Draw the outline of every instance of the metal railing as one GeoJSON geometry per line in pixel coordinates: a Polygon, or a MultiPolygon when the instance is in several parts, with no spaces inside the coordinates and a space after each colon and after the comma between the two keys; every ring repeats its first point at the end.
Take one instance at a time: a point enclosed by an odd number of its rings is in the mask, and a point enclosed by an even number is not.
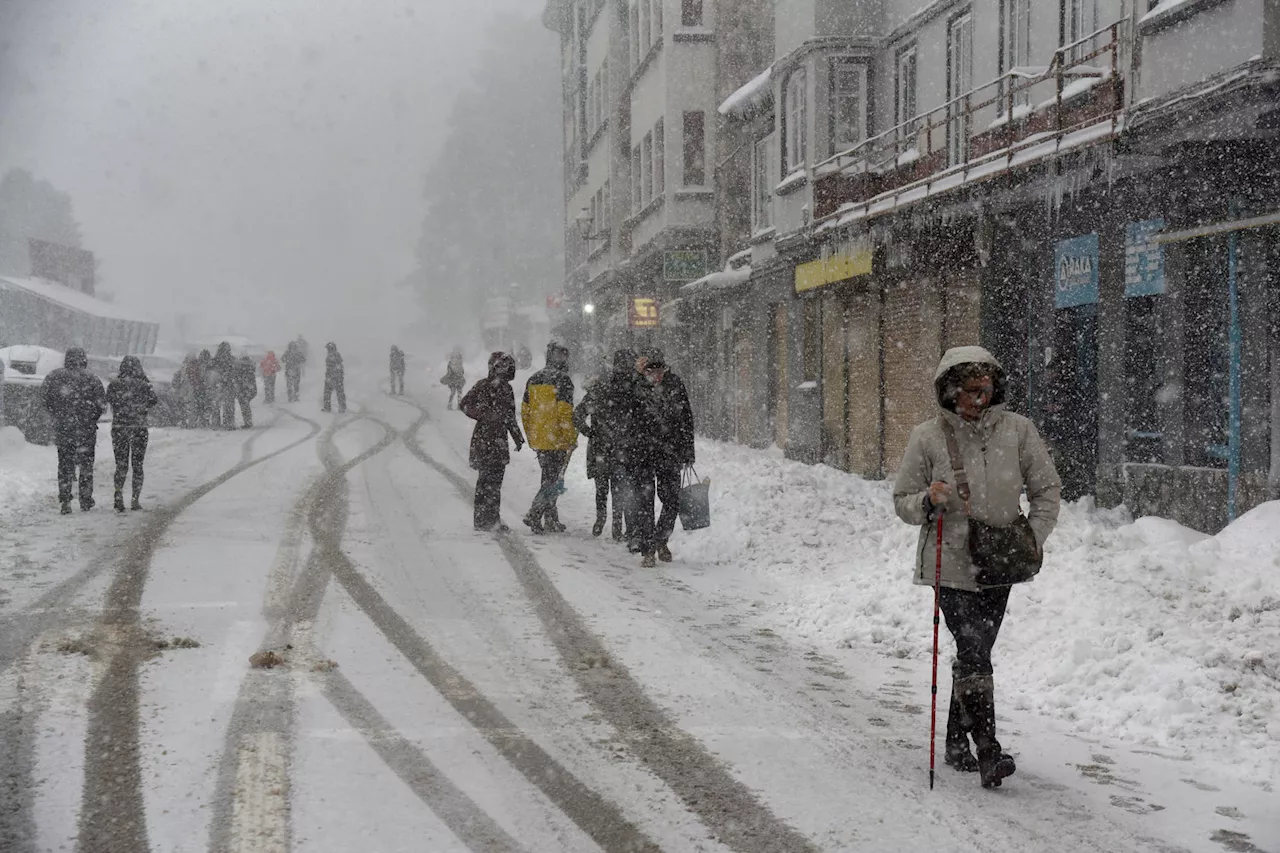
{"type": "Polygon", "coordinates": [[[966,183],[971,170],[1003,161],[1005,166],[1012,166],[1017,155],[1029,147],[1058,140],[1079,130],[1109,122],[1111,136],[1118,132],[1123,103],[1123,85],[1120,54],[1126,21],[1117,21],[1054,51],[1049,66],[1014,68],[997,78],[957,96],[817,164],[812,171],[816,182],[839,175],[854,180],[854,184],[835,194],[862,196],[818,203],[816,221],[829,217],[841,201],[857,203],[914,189],[942,177],[960,175],[959,183],[966,183]],[[1102,65],[1090,63],[1105,56],[1102,65]]]}

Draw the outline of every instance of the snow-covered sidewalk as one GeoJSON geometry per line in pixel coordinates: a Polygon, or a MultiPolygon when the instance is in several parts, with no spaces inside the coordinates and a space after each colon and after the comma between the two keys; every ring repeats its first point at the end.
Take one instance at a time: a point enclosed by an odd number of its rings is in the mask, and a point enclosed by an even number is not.
{"type": "MultiPolygon", "coordinates": [[[[1157,517],[1132,520],[1125,510],[1101,510],[1084,501],[1064,507],[1058,527],[1048,544],[1045,569],[1037,580],[1015,590],[995,656],[999,695],[1014,708],[1061,720],[1081,733],[1212,757],[1245,781],[1270,790],[1280,775],[1280,501],[1259,507],[1213,538],[1157,517]]],[[[809,466],[731,444],[700,440],[698,469],[712,480],[713,527],[694,534],[677,533],[680,559],[741,568],[774,592],[756,611],[778,633],[820,645],[874,650],[895,658],[927,658],[930,652],[931,589],[911,585],[917,531],[894,516],[890,483],[869,481],[823,466],[809,466]]]]}

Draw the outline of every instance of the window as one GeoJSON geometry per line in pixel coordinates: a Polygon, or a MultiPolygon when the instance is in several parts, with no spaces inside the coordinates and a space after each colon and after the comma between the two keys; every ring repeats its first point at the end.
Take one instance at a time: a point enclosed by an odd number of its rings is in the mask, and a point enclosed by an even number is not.
{"type": "Polygon", "coordinates": [[[684,186],[703,186],[706,181],[705,152],[705,119],[703,111],[688,111],[683,113],[683,140],[684,186]]]}
{"type": "Polygon", "coordinates": [[[632,156],[632,209],[634,213],[638,213],[642,206],[641,197],[641,148],[638,143],[633,149],[632,156]]]}
{"type": "Polygon", "coordinates": [[[608,66],[607,57],[602,63],[600,74],[600,85],[599,85],[601,101],[601,123],[607,122],[609,118],[610,104],[608,66]]]}
{"type": "Polygon", "coordinates": [[[917,105],[917,48],[915,44],[911,44],[898,50],[896,61],[895,100],[895,124],[905,127],[903,136],[911,136],[915,134],[915,123],[908,125],[918,114],[917,105]]]}
{"type": "Polygon", "coordinates": [[[594,81],[588,81],[587,104],[587,130],[588,138],[593,134],[596,124],[596,90],[594,81]]]}
{"type": "Polygon", "coordinates": [[[659,119],[655,126],[653,133],[654,156],[653,175],[655,197],[663,194],[665,190],[665,127],[664,119],[659,119]]]}
{"type": "Polygon", "coordinates": [[[682,9],[681,24],[685,27],[699,27],[703,25],[703,5],[702,0],[682,0],[682,9]]]}
{"type": "Polygon", "coordinates": [[[638,7],[638,24],[637,41],[639,52],[637,59],[637,64],[644,59],[651,41],[650,22],[650,0],[639,0],[638,7]]]}
{"type": "Polygon", "coordinates": [[[613,217],[612,200],[610,182],[607,178],[604,183],[602,192],[603,200],[603,210],[602,214],[605,224],[607,228],[613,217]]]}
{"type": "Polygon", "coordinates": [[[1130,462],[1157,463],[1162,461],[1162,432],[1159,408],[1159,399],[1164,380],[1165,369],[1162,346],[1152,344],[1164,340],[1160,311],[1162,297],[1158,296],[1126,297],[1125,363],[1126,407],[1125,459],[1130,462]]]}
{"type": "Polygon", "coordinates": [[[832,124],[831,143],[831,155],[846,150],[862,142],[865,137],[865,65],[858,61],[844,58],[833,60],[831,72],[831,120],[832,124]]]}
{"type": "Polygon", "coordinates": [[[789,173],[803,168],[807,160],[807,93],[805,69],[801,68],[793,72],[787,82],[785,111],[784,118],[785,122],[786,160],[789,173]]]}
{"type": "MultiPolygon", "coordinates": [[[[955,101],[970,92],[972,88],[972,53],[973,25],[971,13],[967,12],[951,20],[948,30],[948,64],[947,69],[948,101],[955,101]]],[[[950,106],[951,121],[948,126],[948,140],[949,160],[953,165],[968,160],[970,128],[970,119],[967,101],[958,101],[950,106]]]]}
{"type": "Polygon", "coordinates": [[[644,137],[642,143],[641,165],[642,171],[642,202],[645,207],[653,200],[653,135],[650,131],[644,137]]]}
{"type": "Polygon", "coordinates": [[[639,13],[639,2],[633,2],[630,11],[630,31],[629,35],[631,62],[631,70],[633,74],[638,67],[641,59],[641,47],[639,13]]]}
{"type": "MultiPolygon", "coordinates": [[[[1096,0],[1065,0],[1066,5],[1063,19],[1064,29],[1062,46],[1074,44],[1097,30],[1097,11],[1096,0]]],[[[1090,42],[1085,42],[1072,48],[1068,55],[1069,61],[1079,61],[1093,50],[1090,42]]]]}
{"type": "MultiPolygon", "coordinates": [[[[1029,65],[1030,43],[1030,0],[1001,0],[1000,19],[999,73],[1002,76],[1012,69],[1029,65]]],[[[1029,102],[1029,90],[1025,89],[1015,94],[1015,104],[1025,104],[1029,102]]],[[[1007,103],[1007,97],[1002,90],[1000,110],[1004,113],[1007,103]]]]}
{"type": "Polygon", "coordinates": [[[756,142],[754,147],[752,162],[752,195],[753,199],[752,220],[754,232],[760,232],[772,226],[772,210],[773,188],[779,181],[773,176],[771,167],[774,161],[774,145],[776,141],[776,134],[772,134],[756,142]]]}
{"type": "Polygon", "coordinates": [[[655,43],[661,41],[663,33],[663,0],[653,0],[653,4],[651,14],[653,35],[652,42],[655,43]]]}

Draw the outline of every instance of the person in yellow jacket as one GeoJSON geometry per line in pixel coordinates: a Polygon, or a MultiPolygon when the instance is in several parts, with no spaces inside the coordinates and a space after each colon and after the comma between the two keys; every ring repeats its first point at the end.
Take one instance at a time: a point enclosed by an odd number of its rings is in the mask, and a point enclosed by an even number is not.
{"type": "Polygon", "coordinates": [[[541,487],[523,521],[536,535],[549,531],[562,532],[567,528],[559,522],[557,506],[558,484],[564,474],[570,453],[577,445],[577,433],[573,420],[575,388],[568,371],[569,350],[553,340],[547,347],[545,368],[531,376],[526,385],[521,408],[522,420],[529,446],[536,451],[541,469],[541,487]]]}

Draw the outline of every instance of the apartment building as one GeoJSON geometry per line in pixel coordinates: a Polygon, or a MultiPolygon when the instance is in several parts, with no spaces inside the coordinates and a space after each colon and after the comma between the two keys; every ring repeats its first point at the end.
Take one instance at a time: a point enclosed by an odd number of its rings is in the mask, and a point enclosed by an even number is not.
{"type": "Polygon", "coordinates": [[[620,345],[665,344],[679,350],[683,340],[677,293],[679,286],[704,275],[719,252],[712,152],[716,150],[716,139],[718,3],[706,0],[548,0],[543,23],[560,34],[564,93],[566,296],[570,317],[560,331],[576,339],[594,369],[601,354],[620,345]]]}
{"type": "Polygon", "coordinates": [[[1280,169],[1280,4],[1253,0],[983,0],[773,0],[771,56],[733,75],[738,86],[718,105],[718,134],[737,143],[719,162],[714,188],[749,208],[721,204],[718,269],[679,289],[691,356],[708,373],[701,405],[708,432],[755,445],[778,443],[793,458],[822,461],[871,477],[893,475],[912,427],[935,413],[931,378],[941,351],[955,344],[982,342],[1003,359],[1013,382],[1012,406],[1035,419],[1054,448],[1070,497],[1089,495],[1211,531],[1280,490],[1280,255],[1277,234],[1280,169]]]}

